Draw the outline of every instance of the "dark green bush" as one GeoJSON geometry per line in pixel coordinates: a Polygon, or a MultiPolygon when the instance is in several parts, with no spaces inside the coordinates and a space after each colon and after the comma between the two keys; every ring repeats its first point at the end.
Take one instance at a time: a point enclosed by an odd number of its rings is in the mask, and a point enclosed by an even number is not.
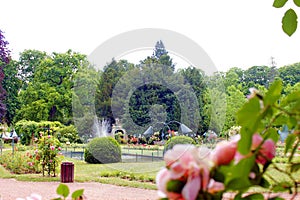
{"type": "Polygon", "coordinates": [[[117,141],[114,138],[110,137],[101,137],[99,138],[95,138],[89,142],[85,150],[84,157],[86,162],[91,163],[112,163],[121,162],[121,148],[117,141]]]}
{"type": "Polygon", "coordinates": [[[165,143],[164,148],[164,152],[165,152],[170,149],[172,149],[174,145],[179,144],[194,144],[194,145],[196,144],[194,140],[191,138],[187,136],[175,136],[171,138],[165,143]]]}

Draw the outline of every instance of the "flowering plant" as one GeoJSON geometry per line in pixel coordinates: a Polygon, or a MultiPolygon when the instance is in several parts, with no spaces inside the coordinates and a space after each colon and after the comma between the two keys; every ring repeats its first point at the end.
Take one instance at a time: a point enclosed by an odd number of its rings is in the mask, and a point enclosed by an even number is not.
{"type": "MultiPolygon", "coordinates": [[[[156,181],[161,199],[184,199],[188,200],[203,199],[222,199],[226,192],[232,192],[236,195],[234,199],[264,199],[263,195],[258,193],[250,194],[244,194],[250,188],[254,186],[261,187],[274,192],[284,191],[288,191],[293,194],[291,198],[296,198],[298,182],[294,175],[300,168],[300,164],[293,159],[295,154],[298,149],[300,141],[300,88],[297,87],[292,91],[281,98],[282,86],[281,81],[275,81],[271,86],[268,92],[263,96],[256,90],[252,90],[249,100],[241,109],[238,113],[238,122],[241,126],[240,135],[234,136],[228,141],[223,141],[217,144],[215,148],[211,151],[205,148],[197,147],[190,145],[177,145],[165,153],[164,159],[166,163],[166,167],[157,174],[156,181]],[[289,160],[286,166],[280,167],[271,161],[275,157],[276,149],[275,145],[278,139],[278,128],[287,123],[291,131],[285,142],[285,154],[289,156],[289,160]],[[276,180],[267,172],[271,170],[275,170],[279,173],[287,176],[289,180],[287,181],[276,180]]],[[[271,197],[274,199],[283,199],[279,197],[271,197]]]]}
{"type": "Polygon", "coordinates": [[[39,159],[42,166],[43,177],[44,176],[46,171],[50,177],[50,175],[56,176],[56,169],[59,164],[60,160],[59,156],[60,154],[61,149],[59,140],[53,136],[49,135],[45,135],[45,137],[41,132],[39,143],[38,150],[35,150],[35,152],[39,158],[39,159]]]}

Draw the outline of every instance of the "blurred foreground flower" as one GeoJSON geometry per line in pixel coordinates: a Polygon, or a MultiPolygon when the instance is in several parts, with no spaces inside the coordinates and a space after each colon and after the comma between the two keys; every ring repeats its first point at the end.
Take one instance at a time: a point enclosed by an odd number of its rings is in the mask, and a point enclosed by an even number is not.
{"type": "Polygon", "coordinates": [[[270,139],[265,140],[258,134],[253,134],[252,141],[251,152],[247,155],[240,154],[237,150],[238,142],[241,139],[239,135],[235,136],[229,141],[223,141],[218,143],[212,151],[206,148],[182,144],[176,145],[170,150],[166,152],[164,158],[166,165],[157,175],[156,181],[159,192],[159,196],[163,199],[182,199],[186,200],[207,199],[222,199],[223,194],[225,191],[232,190],[234,191],[239,190],[239,183],[243,187],[249,187],[260,183],[254,181],[257,177],[261,179],[262,173],[265,173],[259,171],[258,164],[265,165],[270,162],[275,156],[275,143],[270,139]],[[239,174],[239,171],[244,171],[243,173],[239,174]]]}

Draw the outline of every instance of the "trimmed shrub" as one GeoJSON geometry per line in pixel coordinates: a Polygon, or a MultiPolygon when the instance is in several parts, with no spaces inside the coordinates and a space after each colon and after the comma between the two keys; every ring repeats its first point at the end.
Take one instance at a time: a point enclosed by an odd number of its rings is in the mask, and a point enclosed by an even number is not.
{"type": "Polygon", "coordinates": [[[117,141],[114,138],[110,137],[101,137],[99,138],[95,138],[89,142],[85,150],[84,157],[85,161],[89,163],[112,163],[121,162],[121,148],[117,141]]]}
{"type": "Polygon", "coordinates": [[[58,129],[57,131],[57,135],[56,135],[60,142],[64,143],[68,142],[73,143],[82,143],[82,142],[79,137],[78,134],[76,127],[74,125],[70,125],[68,126],[64,126],[58,129]]]}
{"type": "Polygon", "coordinates": [[[164,146],[164,152],[165,152],[170,149],[171,149],[177,144],[194,144],[194,145],[196,144],[194,140],[191,138],[187,136],[175,136],[173,137],[168,140],[164,146]]]}

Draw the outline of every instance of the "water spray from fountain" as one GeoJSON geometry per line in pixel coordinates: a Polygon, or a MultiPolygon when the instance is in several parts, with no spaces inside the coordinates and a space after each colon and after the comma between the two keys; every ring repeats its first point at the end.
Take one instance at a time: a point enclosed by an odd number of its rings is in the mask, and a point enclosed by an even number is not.
{"type": "Polygon", "coordinates": [[[105,119],[99,120],[95,115],[93,126],[93,132],[95,137],[105,137],[110,136],[109,130],[110,126],[110,124],[109,120],[105,119]]]}

